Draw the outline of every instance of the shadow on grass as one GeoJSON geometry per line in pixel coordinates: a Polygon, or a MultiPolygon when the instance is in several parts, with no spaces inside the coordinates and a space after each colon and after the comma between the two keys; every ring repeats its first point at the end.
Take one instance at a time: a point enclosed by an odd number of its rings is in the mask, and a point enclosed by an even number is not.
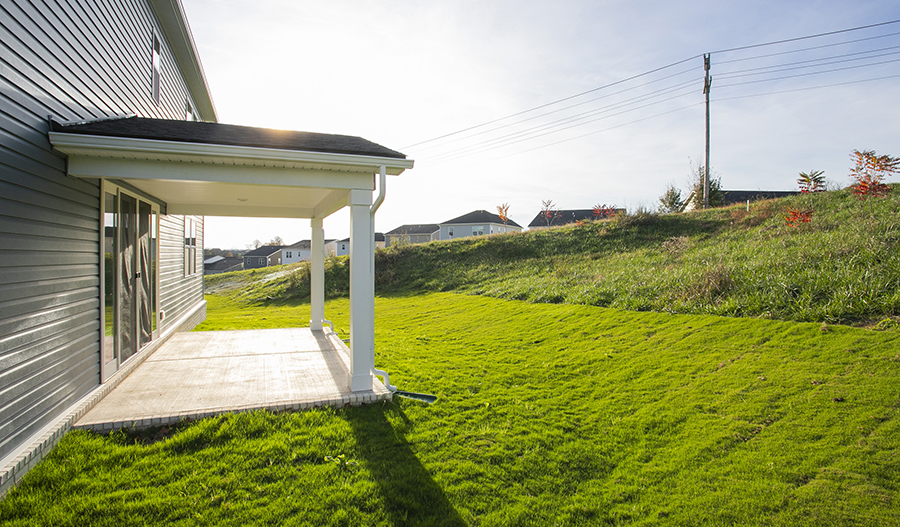
{"type": "Polygon", "coordinates": [[[411,424],[399,404],[395,402],[350,409],[345,416],[352,428],[358,444],[360,460],[375,478],[380,493],[394,525],[461,526],[467,525],[451,504],[441,488],[434,480],[416,456],[406,439],[404,429],[411,424]],[[402,425],[395,427],[390,418],[402,421],[402,425]]]}

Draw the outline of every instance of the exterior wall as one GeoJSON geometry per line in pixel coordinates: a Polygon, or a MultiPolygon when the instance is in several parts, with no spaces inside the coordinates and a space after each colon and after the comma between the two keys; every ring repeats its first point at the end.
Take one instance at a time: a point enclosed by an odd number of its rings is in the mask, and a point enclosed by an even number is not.
{"type": "Polygon", "coordinates": [[[203,299],[202,281],[203,277],[202,249],[203,245],[203,226],[201,217],[193,216],[197,226],[197,250],[194,255],[196,272],[186,275],[184,251],[184,231],[185,217],[161,215],[160,220],[160,309],[164,315],[160,324],[161,331],[165,332],[174,323],[203,299]]]}
{"type": "MultiPolygon", "coordinates": [[[[303,261],[311,261],[311,249],[286,248],[281,250],[281,264],[288,264],[297,263],[303,261]]],[[[324,247],[326,256],[333,256],[338,255],[338,248],[341,244],[335,241],[327,241],[324,247]]],[[[349,254],[349,242],[345,242],[347,249],[344,254],[349,254]]]]}
{"type": "Polygon", "coordinates": [[[449,240],[478,235],[485,235],[509,232],[516,232],[521,231],[521,228],[508,225],[490,223],[486,224],[473,224],[468,223],[464,224],[444,224],[440,225],[439,240],[449,240]],[[473,233],[473,229],[480,229],[479,234],[473,233]],[[453,236],[449,235],[452,228],[453,236]]]}
{"type": "MultiPolygon", "coordinates": [[[[0,211],[0,468],[35,434],[99,384],[100,296],[100,184],[68,177],[64,155],[53,152],[47,139],[48,114],[62,121],[91,119],[131,113],[147,117],[183,119],[187,90],[155,15],[145,0],[58,2],[50,0],[3,0],[0,10],[0,211]],[[151,98],[151,58],[154,31],[160,40],[162,74],[159,106],[151,98]]],[[[198,296],[199,292],[163,302],[177,311],[198,296]]]]}

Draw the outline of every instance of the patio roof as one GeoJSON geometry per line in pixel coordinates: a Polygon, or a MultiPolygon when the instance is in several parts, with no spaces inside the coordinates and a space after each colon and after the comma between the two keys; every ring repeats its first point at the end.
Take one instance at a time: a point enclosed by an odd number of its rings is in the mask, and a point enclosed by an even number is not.
{"type": "Polygon", "coordinates": [[[51,123],[50,140],[55,149],[68,155],[68,173],[74,177],[115,179],[162,201],[165,213],[249,217],[322,218],[347,205],[349,190],[375,190],[374,174],[383,166],[387,175],[397,175],[414,166],[403,154],[358,137],[277,130],[204,122],[151,119],[128,116],[119,118],[77,123],[51,123]]]}

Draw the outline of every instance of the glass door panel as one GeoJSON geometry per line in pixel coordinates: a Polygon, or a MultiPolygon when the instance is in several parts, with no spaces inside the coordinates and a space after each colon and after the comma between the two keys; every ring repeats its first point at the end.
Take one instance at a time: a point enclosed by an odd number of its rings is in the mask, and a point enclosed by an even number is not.
{"type": "Polygon", "coordinates": [[[118,236],[118,201],[116,193],[104,192],[103,241],[104,246],[103,253],[104,292],[103,299],[103,337],[102,374],[104,380],[117,370],[116,336],[117,331],[116,302],[116,275],[118,236]]]}
{"type": "Polygon", "coordinates": [[[151,265],[152,252],[151,221],[151,207],[149,203],[141,201],[139,205],[138,228],[138,270],[136,279],[139,301],[139,349],[152,341],[153,324],[152,320],[155,314],[152,308],[153,296],[152,292],[153,288],[151,265]]]}
{"type": "Polygon", "coordinates": [[[120,215],[119,229],[120,233],[118,289],[119,315],[118,347],[121,365],[137,351],[137,295],[136,280],[137,276],[136,253],[136,224],[137,200],[120,192],[120,215]]]}

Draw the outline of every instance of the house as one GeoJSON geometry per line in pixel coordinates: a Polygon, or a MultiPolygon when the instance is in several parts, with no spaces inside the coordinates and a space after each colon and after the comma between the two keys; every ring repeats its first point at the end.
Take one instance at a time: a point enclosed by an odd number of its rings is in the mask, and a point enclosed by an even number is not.
{"type": "Polygon", "coordinates": [[[284,246],[276,245],[266,245],[247,252],[242,255],[243,261],[243,270],[282,265],[282,255],[281,251],[284,246]]]}
{"type": "Polygon", "coordinates": [[[204,261],[204,275],[210,275],[236,271],[243,269],[243,259],[240,257],[232,257],[214,256],[204,261]]]}
{"type": "MultiPolygon", "coordinates": [[[[349,245],[351,239],[347,238],[342,240],[337,241],[335,245],[335,255],[340,256],[349,255],[349,245]]],[[[386,246],[386,238],[384,233],[375,232],[375,238],[374,236],[376,249],[384,249],[386,246]]]]}
{"type": "Polygon", "coordinates": [[[592,221],[618,214],[624,213],[626,209],[620,208],[614,208],[602,210],[597,209],[564,209],[539,212],[528,225],[529,230],[543,229],[571,224],[581,221],[592,221]]]}
{"type": "Polygon", "coordinates": [[[180,0],[98,0],[88,3],[57,0],[4,0],[0,19],[2,64],[0,171],[0,401],[0,496],[22,478],[89,409],[176,332],[189,330],[205,318],[202,253],[205,216],[310,218],[312,246],[310,330],[324,331],[324,263],[323,219],[346,206],[351,210],[350,390],[371,390],[374,376],[374,333],[373,216],[384,197],[386,180],[414,166],[403,154],[355,136],[272,130],[216,123],[217,115],[180,0]]]}
{"type": "MultiPolygon", "coordinates": [[[[297,263],[303,261],[311,261],[311,240],[303,240],[291,245],[281,248],[281,263],[286,264],[297,263]]],[[[324,242],[325,256],[334,256],[336,252],[337,241],[332,239],[326,239],[324,242]]],[[[347,244],[349,245],[349,238],[347,244]]]]}
{"type": "Polygon", "coordinates": [[[406,224],[385,233],[385,247],[410,244],[426,243],[439,239],[440,227],[436,224],[406,224]]]}
{"type": "Polygon", "coordinates": [[[477,210],[439,224],[439,240],[450,240],[463,237],[487,235],[491,234],[513,232],[520,232],[523,228],[512,220],[503,221],[498,215],[482,210],[477,210]]]}

